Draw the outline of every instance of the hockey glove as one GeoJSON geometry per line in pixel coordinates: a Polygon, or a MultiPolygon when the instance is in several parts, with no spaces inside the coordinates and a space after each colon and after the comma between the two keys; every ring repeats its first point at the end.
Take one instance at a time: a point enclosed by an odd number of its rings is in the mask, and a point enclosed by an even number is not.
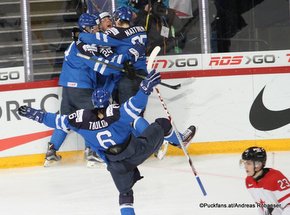
{"type": "Polygon", "coordinates": [[[83,42],[78,40],[76,43],[78,51],[82,54],[87,55],[85,56],[90,56],[90,57],[94,56],[98,54],[98,49],[97,47],[92,45],[86,44],[83,42]]]}
{"type": "Polygon", "coordinates": [[[150,95],[153,90],[153,88],[161,82],[161,76],[159,72],[156,72],[156,70],[152,70],[146,78],[141,82],[140,86],[140,90],[144,92],[146,95],[150,95]]]}
{"type": "Polygon", "coordinates": [[[134,63],[138,60],[138,58],[142,56],[143,55],[145,55],[146,48],[145,45],[140,44],[142,43],[137,42],[136,43],[133,47],[129,49],[129,55],[131,58],[131,62],[134,63]]]}
{"type": "Polygon", "coordinates": [[[132,80],[136,79],[136,73],[134,68],[132,64],[128,61],[127,60],[124,64],[124,68],[126,72],[127,76],[130,80],[132,80]]]}
{"type": "Polygon", "coordinates": [[[33,108],[29,107],[25,105],[26,106],[20,106],[18,110],[18,114],[21,116],[34,120],[40,123],[44,122],[43,121],[44,116],[45,112],[41,110],[37,110],[33,108]]]}

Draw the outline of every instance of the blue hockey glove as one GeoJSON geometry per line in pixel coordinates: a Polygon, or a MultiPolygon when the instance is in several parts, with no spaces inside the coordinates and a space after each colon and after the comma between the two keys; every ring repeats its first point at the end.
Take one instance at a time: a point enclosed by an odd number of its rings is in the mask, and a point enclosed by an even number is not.
{"type": "Polygon", "coordinates": [[[40,123],[44,122],[43,121],[44,116],[45,112],[40,110],[37,110],[33,108],[29,107],[25,105],[24,106],[20,106],[18,110],[18,114],[21,116],[34,120],[40,123]]]}
{"type": "Polygon", "coordinates": [[[133,47],[129,49],[129,54],[131,58],[131,62],[134,63],[138,60],[138,58],[144,55],[145,55],[146,48],[145,45],[142,44],[138,42],[136,42],[136,43],[133,47]]]}
{"type": "Polygon", "coordinates": [[[156,70],[152,70],[146,78],[142,81],[140,85],[140,89],[147,95],[150,95],[153,90],[153,88],[161,82],[161,76],[159,72],[156,72],[156,70]]]}

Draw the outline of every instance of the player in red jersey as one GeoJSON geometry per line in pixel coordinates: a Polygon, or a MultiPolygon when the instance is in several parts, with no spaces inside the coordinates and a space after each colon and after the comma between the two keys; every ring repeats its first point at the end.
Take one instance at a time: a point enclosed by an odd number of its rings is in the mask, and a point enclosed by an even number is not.
{"type": "Polygon", "coordinates": [[[243,163],[247,174],[246,180],[246,187],[252,196],[261,215],[290,215],[290,184],[288,178],[279,171],[272,168],[265,168],[267,157],[266,151],[261,147],[250,147],[243,152],[242,155],[241,163],[243,163]]]}

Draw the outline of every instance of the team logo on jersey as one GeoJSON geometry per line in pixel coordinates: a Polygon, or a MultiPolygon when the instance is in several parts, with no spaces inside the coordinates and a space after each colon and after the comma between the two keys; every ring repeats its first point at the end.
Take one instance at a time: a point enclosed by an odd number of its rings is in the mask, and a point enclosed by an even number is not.
{"type": "Polygon", "coordinates": [[[270,110],[266,107],[265,106],[263,102],[263,95],[265,87],[264,87],[258,95],[254,101],[250,110],[250,114],[249,117],[251,125],[258,130],[264,131],[268,131],[276,129],[284,126],[290,123],[290,108],[278,111],[270,110]]]}

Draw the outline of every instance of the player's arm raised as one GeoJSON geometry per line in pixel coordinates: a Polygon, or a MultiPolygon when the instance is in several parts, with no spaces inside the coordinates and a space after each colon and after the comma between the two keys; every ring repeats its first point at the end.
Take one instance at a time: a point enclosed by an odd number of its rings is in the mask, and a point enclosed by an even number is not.
{"type": "Polygon", "coordinates": [[[149,95],[152,93],[154,87],[159,84],[161,80],[159,79],[161,78],[160,73],[159,73],[154,70],[152,70],[145,79],[141,82],[139,91],[137,92],[135,96],[132,97],[122,105],[120,109],[121,113],[121,117],[120,120],[121,120],[128,123],[133,122],[140,114],[145,108],[147,104],[149,95]]]}

